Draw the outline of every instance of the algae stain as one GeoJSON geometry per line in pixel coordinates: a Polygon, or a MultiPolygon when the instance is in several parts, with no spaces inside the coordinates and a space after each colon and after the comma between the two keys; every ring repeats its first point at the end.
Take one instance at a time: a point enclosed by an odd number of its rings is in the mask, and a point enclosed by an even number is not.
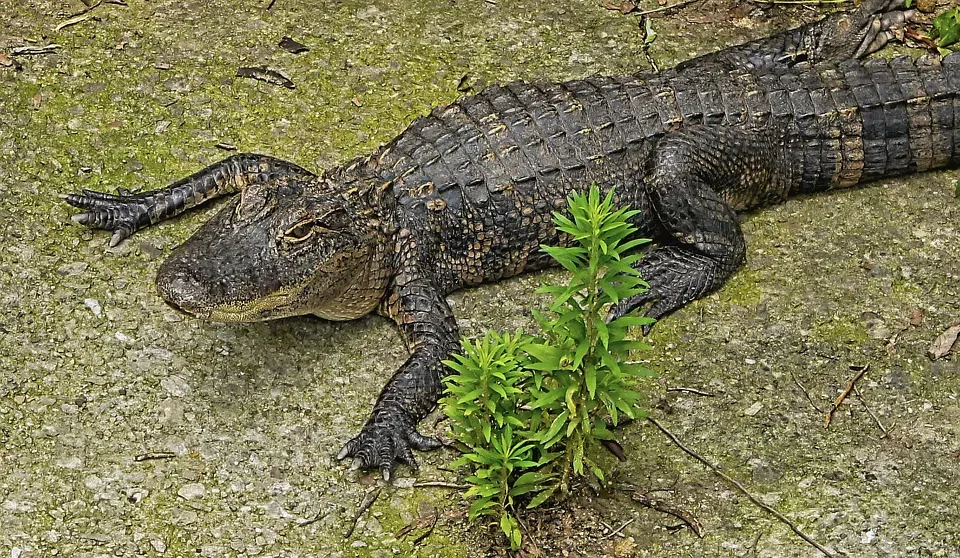
{"type": "Polygon", "coordinates": [[[834,316],[827,320],[816,324],[811,330],[810,336],[811,340],[828,342],[840,344],[863,344],[870,340],[867,329],[863,323],[857,322],[841,316],[834,316]]]}
{"type": "Polygon", "coordinates": [[[725,283],[719,292],[720,298],[725,304],[735,304],[749,309],[755,307],[759,304],[764,293],[760,286],[766,278],[765,274],[761,272],[744,268],[739,271],[725,283]]]}

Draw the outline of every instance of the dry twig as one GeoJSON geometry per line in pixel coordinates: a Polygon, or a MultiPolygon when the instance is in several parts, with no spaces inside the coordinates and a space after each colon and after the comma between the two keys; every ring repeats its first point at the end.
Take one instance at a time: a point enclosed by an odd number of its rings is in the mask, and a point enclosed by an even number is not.
{"type": "Polygon", "coordinates": [[[172,452],[150,452],[141,454],[134,457],[135,462],[140,462],[152,460],[171,459],[175,458],[176,454],[172,452]]]}
{"type": "Polygon", "coordinates": [[[869,415],[874,421],[882,432],[881,438],[886,438],[889,434],[887,430],[880,421],[878,417],[874,414],[868,405],[858,387],[854,386],[853,390],[869,415]]]}
{"type": "Polygon", "coordinates": [[[761,501],[750,492],[739,482],[720,470],[720,468],[681,443],[674,433],[652,417],[646,417],[649,421],[668,437],[680,449],[706,466],[724,480],[735,487],[749,499],[754,504],[775,517],[789,527],[792,531],[829,558],[833,558],[835,555],[815,541],[801,530],[791,521],[775,509],[761,501]]]}
{"type": "Polygon", "coordinates": [[[692,3],[698,0],[683,0],[674,4],[663,6],[653,9],[639,12],[635,12],[634,16],[635,15],[642,17],[651,14],[658,13],[675,9],[681,8],[692,3]]]}
{"type": "Polygon", "coordinates": [[[296,525],[299,527],[303,527],[308,526],[322,519],[329,513],[322,510],[320,510],[312,517],[308,519],[304,519],[299,521],[296,525]]]}
{"type": "Polygon", "coordinates": [[[855,383],[869,370],[869,364],[861,366],[851,366],[850,370],[857,370],[857,374],[849,381],[843,391],[832,404],[825,416],[824,423],[824,428],[828,428],[832,420],[833,415],[839,408],[839,407],[851,392],[855,383]]]}
{"type": "Polygon", "coordinates": [[[706,397],[714,397],[714,394],[693,388],[679,387],[670,387],[666,388],[666,392],[684,392],[706,397]]]}
{"type": "Polygon", "coordinates": [[[344,535],[345,540],[346,539],[350,538],[363,514],[368,510],[379,497],[381,492],[381,487],[376,488],[368,493],[358,509],[352,522],[349,528],[344,535]]]}
{"type": "Polygon", "coordinates": [[[801,390],[812,407],[819,413],[823,414],[824,412],[814,401],[812,397],[809,393],[805,386],[801,383],[792,370],[791,371],[791,375],[795,383],[801,390]]]}
{"type": "Polygon", "coordinates": [[[631,497],[635,501],[647,507],[655,510],[659,512],[674,516],[684,522],[698,537],[703,538],[704,534],[704,530],[702,525],[697,518],[687,511],[670,505],[660,500],[652,499],[646,494],[636,490],[631,497]]]}
{"type": "Polygon", "coordinates": [[[446,488],[456,490],[465,490],[470,488],[470,485],[464,484],[460,484],[444,481],[417,481],[412,486],[416,488],[430,487],[441,488],[446,488]]]}
{"type": "Polygon", "coordinates": [[[603,536],[598,540],[604,540],[620,534],[621,531],[631,524],[636,521],[636,518],[633,518],[623,523],[620,527],[614,530],[611,526],[604,524],[611,532],[608,534],[603,536]]]}

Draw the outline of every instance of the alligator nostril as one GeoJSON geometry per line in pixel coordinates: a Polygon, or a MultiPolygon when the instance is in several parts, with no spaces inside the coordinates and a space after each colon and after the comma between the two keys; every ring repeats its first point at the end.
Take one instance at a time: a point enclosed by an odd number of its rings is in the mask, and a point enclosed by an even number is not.
{"type": "Polygon", "coordinates": [[[186,314],[195,315],[199,305],[196,304],[204,298],[202,285],[192,272],[189,266],[176,265],[169,260],[161,266],[156,279],[157,290],[166,303],[177,310],[186,314]]]}

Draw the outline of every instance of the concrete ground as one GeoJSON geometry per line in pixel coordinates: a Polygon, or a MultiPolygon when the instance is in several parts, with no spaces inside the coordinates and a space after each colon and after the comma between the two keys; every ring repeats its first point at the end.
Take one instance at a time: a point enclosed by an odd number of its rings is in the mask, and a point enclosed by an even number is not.
{"type": "MultiPolygon", "coordinates": [[[[375,316],[344,324],[305,318],[250,325],[207,324],[183,318],[160,301],[151,282],[160,260],[210,214],[204,210],[144,231],[111,250],[107,234],[74,226],[57,195],[82,189],[154,189],[228,155],[217,143],[275,155],[317,170],[370,150],[398,133],[412,118],[459,96],[458,88],[520,78],[566,79],[593,73],[625,73],[646,67],[636,18],[601,8],[592,0],[397,0],[393,2],[277,0],[268,11],[264,1],[128,0],[128,6],[105,2],[71,25],[56,29],[83,7],[79,2],[0,0],[0,53],[25,45],[61,45],[51,54],[16,56],[22,70],[0,63],[0,544],[0,557],[93,556],[498,556],[497,529],[466,522],[464,499],[455,490],[412,487],[416,480],[458,481],[449,449],[422,456],[418,475],[402,467],[392,485],[348,471],[331,457],[360,427],[379,389],[406,356],[392,324],[375,316]],[[284,71],[298,86],[292,90],[233,76],[238,65],[267,65],[284,71]],[[380,486],[380,496],[347,537],[361,502],[380,486]],[[285,34],[311,47],[295,56],[276,46],[285,34]]],[[[650,363],[660,375],[645,386],[650,411],[684,440],[840,556],[960,556],[960,368],[956,354],[933,362],[925,355],[932,340],[960,318],[960,202],[954,194],[957,171],[935,173],[786,203],[745,217],[750,263],[719,292],[661,322],[651,337],[650,363]],[[822,413],[862,366],[870,368],[826,429],[822,413]]],[[[682,452],[649,424],[637,423],[622,432],[630,461],[615,468],[613,489],[582,490],[564,505],[524,517],[540,556],[818,556],[818,552],[682,452]],[[636,489],[692,513],[704,525],[704,538],[630,499],[636,489]]],[[[663,65],[815,17],[825,8],[785,8],[728,0],[703,0],[653,23],[659,34],[649,53],[663,65]]],[[[530,326],[537,284],[563,275],[551,271],[453,295],[452,299],[465,334],[530,326]]],[[[443,432],[430,418],[424,431],[443,432]]]]}

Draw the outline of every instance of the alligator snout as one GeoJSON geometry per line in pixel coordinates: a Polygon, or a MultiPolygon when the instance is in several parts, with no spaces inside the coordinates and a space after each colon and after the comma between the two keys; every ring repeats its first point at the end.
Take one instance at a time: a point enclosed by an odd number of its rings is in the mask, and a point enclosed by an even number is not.
{"type": "Polygon", "coordinates": [[[161,265],[156,278],[157,291],[167,304],[179,311],[203,319],[209,315],[212,302],[208,287],[193,271],[197,268],[184,261],[172,258],[167,260],[161,265]]]}

